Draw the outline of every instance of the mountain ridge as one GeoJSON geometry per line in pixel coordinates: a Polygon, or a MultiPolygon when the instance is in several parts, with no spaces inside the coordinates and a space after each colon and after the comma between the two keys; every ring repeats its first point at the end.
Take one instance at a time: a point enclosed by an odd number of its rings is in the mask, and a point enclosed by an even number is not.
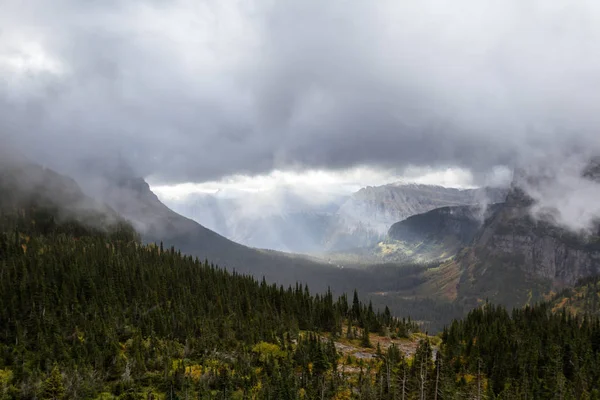
{"type": "Polygon", "coordinates": [[[191,195],[182,200],[162,198],[170,207],[202,224],[205,220],[210,227],[224,236],[249,246],[294,252],[320,254],[370,246],[383,239],[391,225],[409,216],[431,210],[442,206],[483,204],[501,201],[507,192],[503,189],[458,189],[439,186],[397,182],[387,185],[365,187],[349,196],[339,196],[325,193],[317,194],[317,199],[310,199],[307,193],[287,191],[283,197],[280,191],[249,193],[239,198],[219,198],[213,194],[191,195]]]}

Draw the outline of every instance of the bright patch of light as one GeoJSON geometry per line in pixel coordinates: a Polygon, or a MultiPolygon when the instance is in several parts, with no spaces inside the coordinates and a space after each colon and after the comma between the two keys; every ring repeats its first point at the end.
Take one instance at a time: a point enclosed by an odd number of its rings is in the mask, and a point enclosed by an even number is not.
{"type": "Polygon", "coordinates": [[[472,188],[476,187],[473,183],[473,174],[468,170],[458,168],[434,169],[429,167],[425,168],[410,167],[404,170],[404,175],[400,180],[401,183],[415,183],[429,185],[437,185],[445,187],[464,188],[472,188]]]}
{"type": "Polygon", "coordinates": [[[0,67],[10,72],[18,74],[24,74],[45,72],[58,75],[65,72],[64,66],[56,59],[46,52],[39,43],[31,41],[25,41],[20,43],[18,47],[14,47],[11,49],[0,49],[0,67]]]}
{"type": "MultiPolygon", "coordinates": [[[[341,171],[309,170],[300,172],[275,170],[269,174],[253,176],[237,175],[224,178],[222,180],[199,183],[185,183],[174,185],[151,185],[153,190],[161,199],[170,200],[181,200],[192,194],[212,194],[222,197],[239,197],[246,193],[266,192],[287,187],[315,193],[350,194],[366,186],[378,186],[392,183],[403,184],[413,183],[462,188],[470,188],[475,187],[472,174],[466,170],[458,168],[450,168],[438,170],[427,168],[408,168],[400,174],[393,170],[384,170],[367,167],[358,167],[347,170],[341,171]]],[[[147,179],[152,183],[152,177],[147,179]]]]}

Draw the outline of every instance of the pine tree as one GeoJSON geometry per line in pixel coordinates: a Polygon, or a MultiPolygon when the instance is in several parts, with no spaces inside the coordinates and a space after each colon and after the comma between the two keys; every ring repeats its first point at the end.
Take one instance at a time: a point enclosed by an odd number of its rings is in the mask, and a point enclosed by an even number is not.
{"type": "Polygon", "coordinates": [[[372,347],[372,345],[370,339],[369,331],[368,326],[365,326],[362,331],[361,340],[361,346],[364,347],[368,348],[372,347]]]}
{"type": "Polygon", "coordinates": [[[51,371],[47,379],[43,382],[42,387],[42,398],[50,400],[61,400],[64,398],[65,390],[63,384],[63,378],[61,373],[56,364],[51,371]]]}

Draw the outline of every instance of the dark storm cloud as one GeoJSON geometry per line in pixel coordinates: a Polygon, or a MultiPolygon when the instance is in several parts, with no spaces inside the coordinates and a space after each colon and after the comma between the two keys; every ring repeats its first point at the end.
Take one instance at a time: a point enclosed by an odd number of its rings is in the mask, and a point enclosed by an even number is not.
{"type": "Polygon", "coordinates": [[[4,140],[37,160],[68,169],[91,156],[111,160],[119,153],[141,174],[166,182],[214,180],[226,175],[264,173],[274,169],[330,168],[341,169],[356,165],[391,167],[418,166],[458,166],[471,169],[478,178],[497,165],[511,165],[562,151],[592,154],[600,148],[600,50],[600,6],[592,1],[490,1],[461,0],[451,3],[433,0],[414,2],[345,0],[230,1],[172,1],[84,2],[72,0],[32,1],[0,0],[0,127],[4,140]]]}

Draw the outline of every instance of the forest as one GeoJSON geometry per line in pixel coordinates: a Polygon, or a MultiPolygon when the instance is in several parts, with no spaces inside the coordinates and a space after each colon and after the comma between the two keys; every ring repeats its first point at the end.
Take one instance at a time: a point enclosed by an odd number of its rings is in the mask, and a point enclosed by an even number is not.
{"type": "Polygon", "coordinates": [[[142,245],[136,232],[122,220],[105,229],[90,228],[75,220],[57,219],[49,210],[37,209],[1,214],[0,218],[0,399],[452,399],[600,399],[600,321],[596,317],[553,310],[546,304],[509,311],[489,303],[452,322],[437,337],[424,334],[413,319],[393,317],[388,309],[362,303],[356,291],[351,295],[312,294],[305,285],[282,287],[222,269],[206,260],[199,260],[158,244],[142,245]],[[412,355],[395,345],[380,346],[380,338],[391,338],[416,343],[412,355]],[[343,353],[343,343],[360,346],[369,357],[359,357],[343,353]]]}

